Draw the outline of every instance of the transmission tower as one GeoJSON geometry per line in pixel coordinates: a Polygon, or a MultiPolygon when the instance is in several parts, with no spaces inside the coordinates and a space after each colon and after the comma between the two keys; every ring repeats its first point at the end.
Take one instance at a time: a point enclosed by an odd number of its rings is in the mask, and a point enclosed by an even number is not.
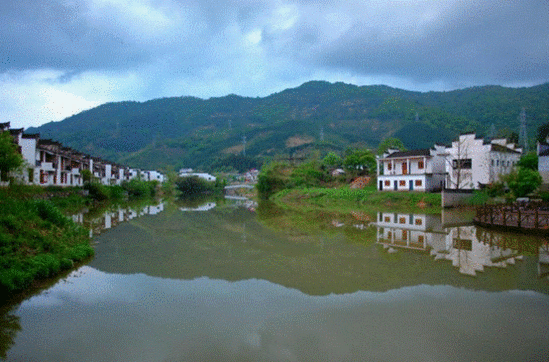
{"type": "Polygon", "coordinates": [[[246,154],[246,136],[243,136],[242,139],[243,149],[242,153],[244,157],[246,154]]]}
{"type": "Polygon", "coordinates": [[[496,138],[496,129],[494,124],[492,123],[490,128],[488,136],[490,140],[492,140],[496,138]]]}
{"type": "Polygon", "coordinates": [[[522,108],[519,118],[520,118],[519,142],[519,144],[522,148],[523,153],[527,153],[529,151],[528,146],[527,129],[525,108],[522,108]]]}
{"type": "Polygon", "coordinates": [[[320,132],[320,141],[323,142],[324,140],[324,129],[325,128],[321,127],[320,132]]]}

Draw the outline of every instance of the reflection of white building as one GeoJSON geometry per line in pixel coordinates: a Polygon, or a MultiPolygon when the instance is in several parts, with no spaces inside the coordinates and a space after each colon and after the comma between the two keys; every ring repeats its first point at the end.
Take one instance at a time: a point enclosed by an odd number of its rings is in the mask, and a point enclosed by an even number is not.
{"type": "Polygon", "coordinates": [[[186,208],[184,207],[180,208],[180,210],[185,212],[192,211],[207,211],[216,207],[216,202],[210,202],[203,204],[194,208],[186,208]]]}
{"type": "Polygon", "coordinates": [[[538,274],[540,278],[544,278],[544,277],[549,280],[549,243],[547,243],[539,247],[538,266],[538,274]]]}
{"type": "Polygon", "coordinates": [[[382,213],[381,211],[378,215],[377,228],[378,226],[377,238],[377,242],[387,247],[394,247],[421,250],[427,250],[430,244],[439,243],[439,239],[444,240],[445,234],[441,229],[440,218],[432,215],[395,213],[382,213]]]}
{"type": "Polygon", "coordinates": [[[155,215],[164,210],[164,202],[157,205],[151,205],[144,208],[139,212],[129,208],[127,209],[120,208],[115,211],[107,211],[97,217],[91,219],[86,216],[87,211],[72,216],[73,221],[82,224],[90,230],[90,238],[95,234],[99,234],[103,231],[115,227],[123,222],[131,220],[139,216],[146,215],[155,215]]]}
{"type": "Polygon", "coordinates": [[[453,266],[459,268],[460,273],[474,276],[478,272],[484,271],[484,267],[498,267],[503,268],[509,265],[515,264],[516,260],[521,260],[522,256],[517,251],[510,249],[504,249],[496,245],[485,244],[476,239],[476,226],[461,226],[459,227],[447,228],[448,232],[446,239],[445,245],[432,245],[431,254],[435,256],[435,260],[443,259],[452,261],[453,266]]]}
{"type": "MultiPolygon", "coordinates": [[[[495,244],[491,245],[480,242],[476,236],[476,226],[442,227],[439,216],[429,215],[419,215],[395,213],[378,213],[377,231],[377,243],[392,251],[399,249],[410,249],[427,251],[437,260],[450,260],[460,273],[475,276],[476,272],[483,271],[485,267],[497,267],[502,268],[514,264],[523,257],[516,250],[502,248],[495,244]]],[[[542,264],[540,255],[540,266],[542,264]]]]}

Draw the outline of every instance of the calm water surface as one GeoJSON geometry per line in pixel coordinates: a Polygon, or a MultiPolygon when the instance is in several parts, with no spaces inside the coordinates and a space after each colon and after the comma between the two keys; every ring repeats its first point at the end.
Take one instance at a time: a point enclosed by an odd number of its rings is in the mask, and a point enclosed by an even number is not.
{"type": "Polygon", "coordinates": [[[146,207],[110,210],[106,213],[73,216],[92,229],[96,250],[96,259],[22,302],[2,309],[0,344],[7,361],[350,361],[373,360],[474,361],[496,360],[549,361],[549,253],[545,238],[497,233],[471,226],[462,214],[454,213],[433,216],[392,213],[300,214],[279,210],[267,205],[234,204],[219,201],[195,205],[167,203],[146,207]]]}

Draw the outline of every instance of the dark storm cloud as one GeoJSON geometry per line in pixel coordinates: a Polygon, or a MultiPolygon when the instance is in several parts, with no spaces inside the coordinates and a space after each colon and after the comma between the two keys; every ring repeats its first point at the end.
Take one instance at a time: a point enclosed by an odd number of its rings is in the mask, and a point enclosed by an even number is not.
{"type": "Polygon", "coordinates": [[[0,32],[3,38],[0,42],[0,52],[2,60],[0,64],[0,71],[46,68],[69,70],[80,70],[113,68],[118,69],[147,60],[151,56],[148,52],[126,43],[120,32],[91,25],[81,14],[87,10],[84,4],[77,6],[64,5],[56,1],[5,1],[0,3],[0,32]]]}
{"type": "Polygon", "coordinates": [[[412,12],[404,24],[400,21],[392,28],[390,22],[397,19],[387,18],[387,24],[380,24],[380,19],[367,18],[357,19],[349,30],[335,41],[319,44],[305,55],[320,66],[338,69],[349,69],[362,74],[378,74],[408,77],[420,82],[444,81],[451,83],[480,84],[493,83],[536,82],[547,81],[549,72],[549,1],[484,1],[473,6],[468,2],[457,3],[438,12],[435,19],[422,24],[422,19],[412,12]]]}

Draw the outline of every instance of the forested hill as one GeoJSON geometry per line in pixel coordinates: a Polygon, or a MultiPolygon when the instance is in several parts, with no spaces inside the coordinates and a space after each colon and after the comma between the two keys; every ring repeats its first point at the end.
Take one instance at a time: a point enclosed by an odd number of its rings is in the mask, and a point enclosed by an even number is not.
{"type": "Polygon", "coordinates": [[[460,133],[474,131],[481,135],[489,135],[495,128],[497,137],[519,132],[519,115],[522,108],[526,109],[529,136],[534,140],[538,126],[549,122],[549,83],[529,88],[508,88],[496,86],[477,87],[447,92],[413,92],[382,86],[357,86],[348,84],[313,81],[263,98],[250,98],[233,95],[205,100],[192,97],[180,97],[156,99],[145,102],[122,102],[105,104],[58,122],[52,122],[37,128],[27,129],[28,133],[40,132],[42,138],[52,138],[78,150],[133,166],[144,168],[168,168],[191,167],[209,169],[225,165],[276,157],[304,157],[314,152],[321,156],[329,150],[341,151],[350,146],[364,146],[374,148],[386,137],[399,137],[409,149],[429,147],[436,143],[448,143],[460,133]],[[242,157],[245,137],[245,158],[242,157]]]}

